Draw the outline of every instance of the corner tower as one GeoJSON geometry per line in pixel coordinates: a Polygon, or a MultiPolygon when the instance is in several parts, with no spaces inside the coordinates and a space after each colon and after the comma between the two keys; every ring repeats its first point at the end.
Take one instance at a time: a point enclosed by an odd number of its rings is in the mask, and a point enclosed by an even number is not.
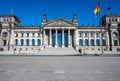
{"type": "Polygon", "coordinates": [[[10,25],[8,24],[11,24],[11,27],[16,27],[20,26],[20,20],[17,16],[13,15],[8,15],[10,14],[6,15],[1,15],[0,17],[0,21],[2,25],[2,27],[6,27],[10,25]]]}

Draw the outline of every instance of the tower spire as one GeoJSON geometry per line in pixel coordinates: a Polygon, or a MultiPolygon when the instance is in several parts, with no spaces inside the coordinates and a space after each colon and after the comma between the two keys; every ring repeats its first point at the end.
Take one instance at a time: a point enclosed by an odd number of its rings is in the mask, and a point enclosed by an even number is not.
{"type": "Polygon", "coordinates": [[[45,12],[43,15],[42,24],[42,25],[46,24],[47,20],[45,12]]]}
{"type": "Polygon", "coordinates": [[[78,24],[77,16],[74,12],[72,21],[75,25],[79,25],[78,24]]]}

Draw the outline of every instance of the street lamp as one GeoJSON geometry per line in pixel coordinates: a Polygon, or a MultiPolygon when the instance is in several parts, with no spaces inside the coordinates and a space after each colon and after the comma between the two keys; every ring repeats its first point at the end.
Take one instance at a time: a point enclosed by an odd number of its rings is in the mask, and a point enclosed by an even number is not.
{"type": "Polygon", "coordinates": [[[8,29],[7,29],[9,33],[8,45],[8,52],[10,49],[10,43],[11,31],[11,24],[9,23],[8,29]]]}

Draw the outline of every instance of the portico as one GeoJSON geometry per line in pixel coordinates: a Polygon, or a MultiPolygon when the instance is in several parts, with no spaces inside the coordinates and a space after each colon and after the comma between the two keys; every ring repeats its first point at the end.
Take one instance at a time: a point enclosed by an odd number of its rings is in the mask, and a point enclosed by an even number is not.
{"type": "MultiPolygon", "coordinates": [[[[57,48],[59,47],[63,48],[66,47],[70,47],[74,46],[74,41],[76,41],[75,36],[75,32],[74,34],[77,25],[75,23],[77,22],[75,21],[69,21],[62,18],[58,18],[50,21],[47,21],[45,14],[44,16],[43,21],[42,25],[43,23],[43,31],[42,29],[43,33],[43,37],[42,35],[43,39],[43,44],[41,44],[45,47],[50,47],[48,48],[53,47],[57,48]]],[[[77,20],[75,18],[75,15],[73,19],[73,20],[77,20]]]]}
{"type": "Polygon", "coordinates": [[[73,40],[72,40],[74,36],[74,29],[44,29],[43,32],[44,32],[43,37],[44,37],[43,40],[43,45],[46,47],[53,47],[57,48],[58,47],[63,47],[61,48],[66,47],[72,47],[73,45],[73,40]]]}

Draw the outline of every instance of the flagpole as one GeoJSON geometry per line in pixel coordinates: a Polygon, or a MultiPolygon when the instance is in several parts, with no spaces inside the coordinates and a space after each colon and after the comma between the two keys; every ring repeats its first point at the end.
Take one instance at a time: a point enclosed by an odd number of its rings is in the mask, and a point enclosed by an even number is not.
{"type": "Polygon", "coordinates": [[[14,11],[12,7],[11,9],[11,15],[13,15],[13,11],[14,11]]]}
{"type": "Polygon", "coordinates": [[[99,0],[100,7],[99,18],[99,26],[101,34],[101,54],[103,55],[104,54],[103,45],[103,40],[102,31],[102,27],[100,22],[102,21],[100,21],[101,15],[101,5],[99,0]]]}
{"type": "Polygon", "coordinates": [[[111,7],[108,7],[108,16],[110,13],[111,7]]]}

